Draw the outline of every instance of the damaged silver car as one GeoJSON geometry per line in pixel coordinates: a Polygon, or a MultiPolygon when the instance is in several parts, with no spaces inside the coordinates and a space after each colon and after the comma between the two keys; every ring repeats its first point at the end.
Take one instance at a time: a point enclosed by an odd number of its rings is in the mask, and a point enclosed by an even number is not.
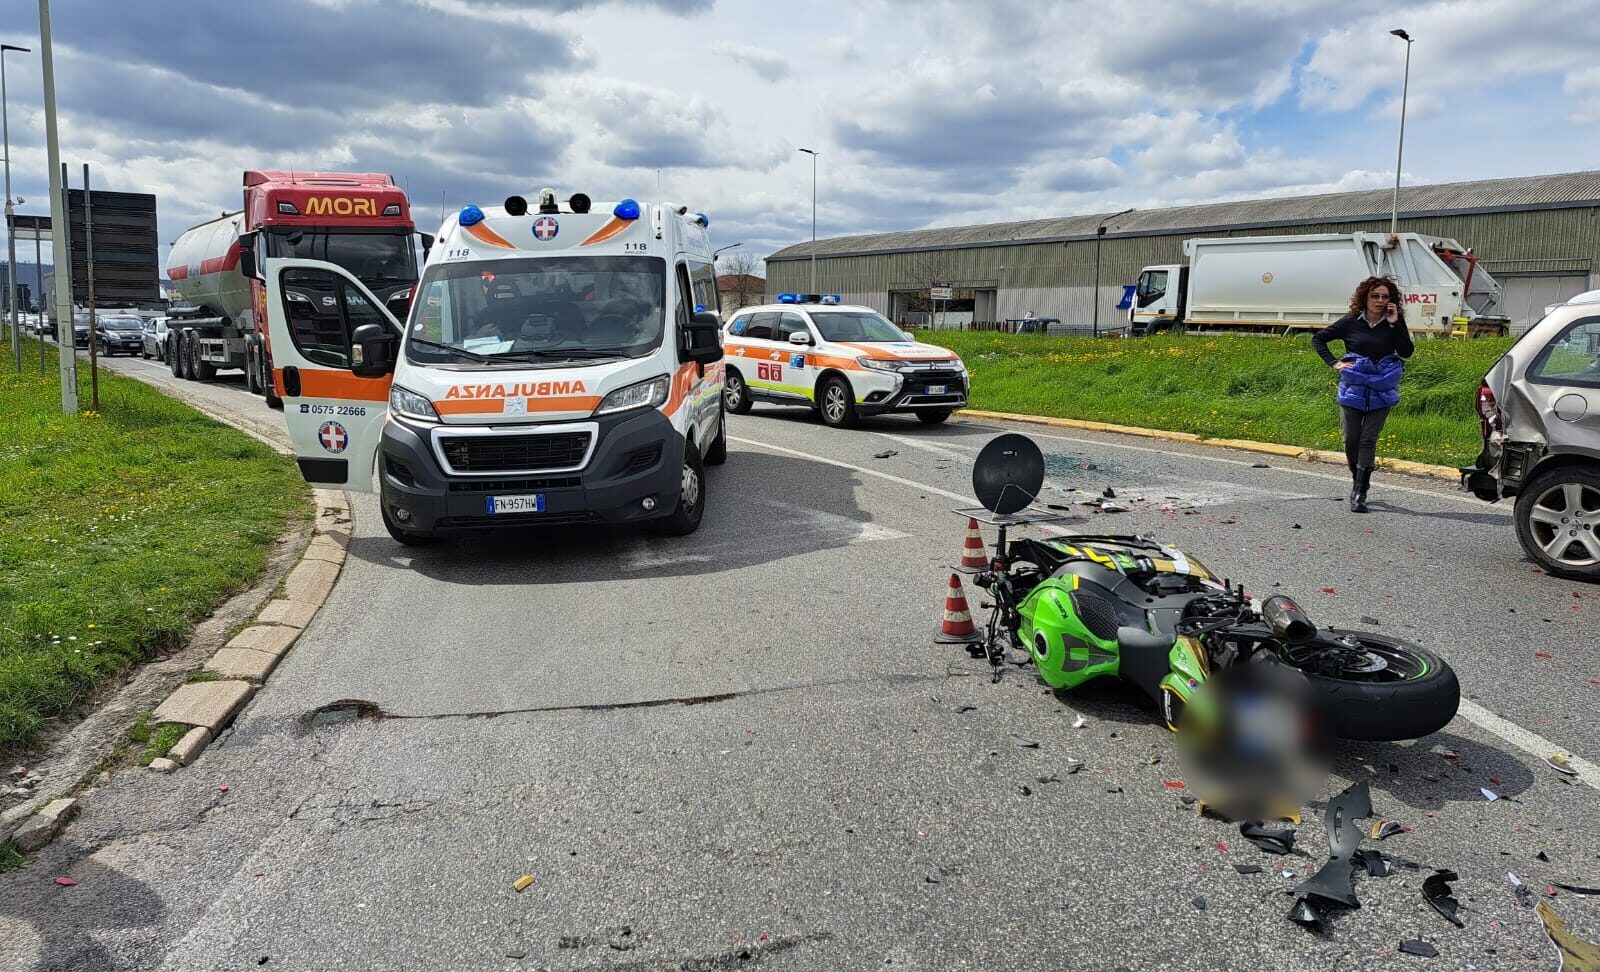
{"type": "Polygon", "coordinates": [[[1474,466],[1461,469],[1463,487],[1489,502],[1514,496],[1516,533],[1528,556],[1552,575],[1600,583],[1600,302],[1586,293],[1554,308],[1527,331],[1485,376],[1476,398],[1484,446],[1474,466]]]}

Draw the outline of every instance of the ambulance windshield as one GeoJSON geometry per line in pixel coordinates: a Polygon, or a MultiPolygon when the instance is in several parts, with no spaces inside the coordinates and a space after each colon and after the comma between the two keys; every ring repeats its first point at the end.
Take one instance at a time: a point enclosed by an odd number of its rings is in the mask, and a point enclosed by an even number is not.
{"type": "Polygon", "coordinates": [[[914,340],[883,317],[873,312],[838,310],[840,311],[807,309],[824,342],[908,342],[914,340]]]}
{"type": "Polygon", "coordinates": [[[408,360],[421,364],[460,364],[465,360],[499,359],[546,364],[608,358],[641,357],[661,347],[665,324],[665,262],[655,257],[585,256],[474,261],[437,265],[427,270],[412,304],[406,348],[408,360]]]}

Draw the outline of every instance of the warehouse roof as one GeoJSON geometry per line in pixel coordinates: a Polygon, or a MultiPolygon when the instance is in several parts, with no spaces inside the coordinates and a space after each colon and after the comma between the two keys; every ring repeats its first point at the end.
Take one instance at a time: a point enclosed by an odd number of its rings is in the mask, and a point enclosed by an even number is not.
{"type": "MultiPolygon", "coordinates": [[[[1107,237],[1162,235],[1243,227],[1265,228],[1388,217],[1392,202],[1391,188],[1295,197],[1268,198],[1131,212],[1108,223],[1107,237]]],[[[1098,214],[842,237],[791,245],[766,258],[768,262],[806,258],[812,253],[825,257],[1092,239],[1099,224],[1108,214],[1098,214]]],[[[1400,188],[1400,213],[1413,218],[1432,216],[1590,206],[1600,206],[1600,170],[1549,175],[1405,187],[1400,188]]]]}

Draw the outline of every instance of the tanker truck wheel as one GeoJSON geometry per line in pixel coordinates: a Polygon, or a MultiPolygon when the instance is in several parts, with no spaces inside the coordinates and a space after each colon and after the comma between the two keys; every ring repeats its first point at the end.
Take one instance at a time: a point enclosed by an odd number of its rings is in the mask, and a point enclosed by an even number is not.
{"type": "Polygon", "coordinates": [[[216,366],[202,359],[203,349],[200,338],[197,334],[192,340],[195,378],[200,381],[210,381],[214,379],[216,374],[216,366]]]}
{"type": "Polygon", "coordinates": [[[182,378],[181,366],[180,339],[180,332],[171,331],[166,340],[165,361],[172,376],[182,378]]]}
{"type": "Polygon", "coordinates": [[[253,395],[261,394],[263,390],[259,380],[258,352],[254,339],[249,339],[246,345],[246,354],[245,373],[248,392],[253,395]]]}

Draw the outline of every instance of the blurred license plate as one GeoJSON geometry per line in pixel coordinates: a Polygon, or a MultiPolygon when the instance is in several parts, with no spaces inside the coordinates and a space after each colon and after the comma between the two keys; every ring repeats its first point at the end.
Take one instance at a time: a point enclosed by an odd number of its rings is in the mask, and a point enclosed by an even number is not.
{"type": "Polygon", "coordinates": [[[940,385],[928,385],[926,388],[926,393],[930,395],[941,395],[946,394],[947,386],[942,384],[940,385]]]}
{"type": "Polygon", "coordinates": [[[492,514],[525,513],[542,513],[545,507],[543,494],[522,494],[520,495],[499,495],[486,497],[487,513],[492,514]]]}

